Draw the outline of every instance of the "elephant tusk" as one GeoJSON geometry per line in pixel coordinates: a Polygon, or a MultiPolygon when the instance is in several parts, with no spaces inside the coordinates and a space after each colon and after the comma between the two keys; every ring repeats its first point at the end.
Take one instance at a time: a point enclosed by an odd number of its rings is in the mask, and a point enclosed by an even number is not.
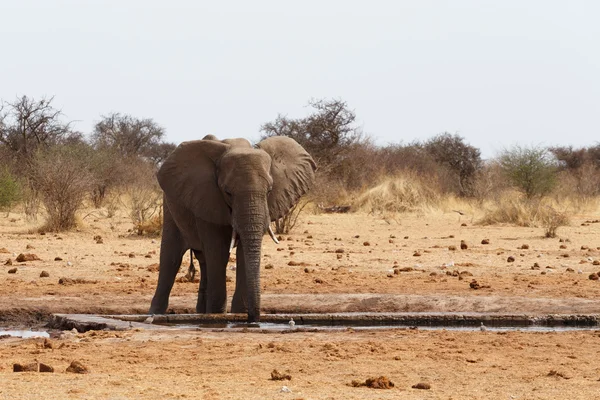
{"type": "Polygon", "coordinates": [[[279,242],[274,233],[272,230],[271,226],[269,224],[268,229],[268,231],[270,236],[275,243],[275,244],[279,244],[279,242]]]}
{"type": "Polygon", "coordinates": [[[235,246],[236,245],[236,241],[237,237],[235,230],[232,230],[232,236],[229,251],[230,254],[231,252],[235,246]]]}

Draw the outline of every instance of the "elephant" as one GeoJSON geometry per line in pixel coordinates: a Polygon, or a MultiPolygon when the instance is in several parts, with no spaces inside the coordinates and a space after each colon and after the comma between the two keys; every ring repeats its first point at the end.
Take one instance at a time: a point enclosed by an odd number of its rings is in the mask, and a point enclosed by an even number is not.
{"type": "Polygon", "coordinates": [[[157,173],[158,182],[163,191],[163,222],[158,283],[149,310],[149,314],[164,314],[168,307],[169,296],[185,252],[190,248],[200,263],[200,284],[196,309],[197,313],[224,313],[226,309],[226,268],[232,248],[237,244],[236,284],[230,312],[247,314],[248,322],[260,322],[260,268],[262,240],[267,231],[276,242],[269,223],[283,217],[312,186],[315,178],[316,164],[310,155],[293,139],[283,136],[268,137],[253,147],[246,139],[227,139],[220,141],[211,134],[202,139],[181,143],[164,162],[157,173]]]}

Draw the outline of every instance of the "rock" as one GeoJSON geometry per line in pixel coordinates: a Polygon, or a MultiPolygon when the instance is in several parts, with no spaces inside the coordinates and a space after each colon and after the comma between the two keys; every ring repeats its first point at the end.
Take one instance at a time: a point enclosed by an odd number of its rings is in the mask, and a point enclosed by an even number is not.
{"type": "Polygon", "coordinates": [[[9,265],[13,265],[12,261],[9,257],[9,260],[8,258],[4,265],[11,266],[9,265]]]}
{"type": "Polygon", "coordinates": [[[16,261],[19,262],[21,262],[36,261],[41,259],[36,255],[32,253],[27,253],[25,254],[21,253],[16,257],[16,261]]]}
{"type": "Polygon", "coordinates": [[[338,249],[337,250],[336,248],[335,253],[337,253],[341,254],[345,252],[345,250],[341,248],[338,249]]]}
{"type": "Polygon", "coordinates": [[[567,246],[563,244],[564,245],[560,245],[559,248],[562,249],[566,249],[567,247],[567,246]]]}
{"type": "Polygon", "coordinates": [[[293,261],[289,261],[287,265],[290,266],[309,266],[309,264],[304,262],[299,262],[295,261],[291,260],[293,261]]]}
{"type": "Polygon", "coordinates": [[[7,249],[3,247],[4,248],[0,248],[0,253],[3,254],[10,254],[10,251],[7,249]]]}
{"type": "Polygon", "coordinates": [[[26,247],[26,249],[35,249],[35,247],[33,245],[29,244],[27,244],[26,247]]]}
{"type": "Polygon", "coordinates": [[[94,239],[94,241],[98,244],[103,244],[103,238],[99,235],[95,235],[93,239],[94,239]]]}
{"type": "Polygon", "coordinates": [[[36,363],[32,363],[23,365],[23,364],[16,363],[14,364],[13,365],[13,372],[38,372],[38,364],[36,363]]]}
{"type": "Polygon", "coordinates": [[[15,274],[17,272],[17,268],[15,267],[16,268],[9,269],[7,272],[10,274],[15,274]]]}
{"type": "Polygon", "coordinates": [[[414,252],[413,255],[414,257],[418,257],[421,256],[421,253],[418,251],[414,252]]]}
{"type": "Polygon", "coordinates": [[[128,256],[130,258],[135,258],[135,254],[133,253],[129,253],[128,256]]]}
{"type": "Polygon", "coordinates": [[[70,365],[66,370],[66,372],[71,373],[86,374],[90,372],[84,365],[77,361],[73,361],[70,365]]]}
{"type": "Polygon", "coordinates": [[[429,383],[425,383],[421,382],[412,386],[413,389],[418,389],[427,390],[431,389],[431,385],[429,383]]]}
{"type": "Polygon", "coordinates": [[[290,380],[292,379],[291,375],[283,373],[279,373],[275,368],[271,373],[271,380],[277,381],[282,380],[290,380]]]}
{"type": "Polygon", "coordinates": [[[509,256],[507,259],[507,263],[508,262],[510,263],[515,261],[515,258],[513,256],[509,256]]]}
{"type": "Polygon", "coordinates": [[[45,278],[50,276],[48,272],[47,271],[43,271],[40,273],[40,277],[43,278],[45,278]]]}
{"type": "Polygon", "coordinates": [[[478,281],[474,279],[469,283],[470,288],[476,290],[486,288],[490,288],[490,286],[488,285],[482,285],[477,282],[478,281]]]}
{"type": "Polygon", "coordinates": [[[54,372],[54,368],[51,366],[43,363],[39,363],[39,372],[53,373],[54,372]]]}
{"type": "Polygon", "coordinates": [[[462,228],[463,227],[466,227],[468,225],[465,223],[461,223],[462,228]]]}
{"type": "Polygon", "coordinates": [[[448,250],[453,251],[455,251],[457,249],[456,246],[452,245],[448,247],[448,250]]]}
{"type": "Polygon", "coordinates": [[[280,390],[280,392],[285,393],[292,393],[292,390],[287,387],[288,386],[283,386],[280,390]]]}
{"type": "Polygon", "coordinates": [[[569,268],[566,269],[566,272],[574,273],[575,272],[574,269],[569,267],[569,268]]]}
{"type": "Polygon", "coordinates": [[[520,249],[529,249],[529,245],[528,244],[525,244],[521,245],[520,249]]]}
{"type": "Polygon", "coordinates": [[[468,249],[468,244],[463,240],[462,239],[460,243],[460,247],[463,251],[464,250],[468,249]]]}
{"type": "Polygon", "coordinates": [[[58,283],[62,285],[84,284],[95,284],[98,282],[94,280],[89,280],[81,278],[75,278],[75,279],[63,277],[59,279],[58,283]]]}
{"type": "Polygon", "coordinates": [[[62,261],[64,260],[60,257],[56,257],[55,256],[54,261],[62,261]]]}
{"type": "Polygon", "coordinates": [[[533,270],[539,270],[540,268],[540,266],[536,261],[533,266],[530,268],[533,270]]]}
{"type": "Polygon", "coordinates": [[[591,263],[594,265],[600,265],[600,260],[595,260],[591,263]]]}
{"type": "Polygon", "coordinates": [[[481,242],[482,245],[488,245],[490,242],[490,240],[488,239],[483,239],[481,242]]]}
{"type": "Polygon", "coordinates": [[[158,272],[159,270],[159,264],[157,263],[155,263],[148,266],[146,267],[147,271],[152,272],[158,272]]]}
{"type": "Polygon", "coordinates": [[[589,275],[589,279],[592,280],[599,280],[599,277],[597,273],[593,273],[589,275]]]}
{"type": "Polygon", "coordinates": [[[377,378],[369,378],[364,381],[366,382],[357,381],[359,380],[354,380],[351,382],[351,386],[356,387],[366,387],[376,389],[390,389],[395,386],[393,382],[388,378],[384,376],[381,376],[377,378]]]}
{"type": "Polygon", "coordinates": [[[43,343],[43,347],[46,349],[52,349],[54,348],[54,344],[47,338],[45,338],[43,343]]]}
{"type": "Polygon", "coordinates": [[[370,246],[370,242],[366,241],[364,243],[363,241],[363,246],[370,246]]]}
{"type": "Polygon", "coordinates": [[[265,267],[265,269],[273,269],[274,267],[274,265],[272,264],[266,264],[265,267]]]}

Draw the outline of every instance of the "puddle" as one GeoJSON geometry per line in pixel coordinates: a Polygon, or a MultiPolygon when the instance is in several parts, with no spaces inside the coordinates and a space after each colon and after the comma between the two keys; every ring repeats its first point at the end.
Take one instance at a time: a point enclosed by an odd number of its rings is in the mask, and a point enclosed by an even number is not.
{"type": "Polygon", "coordinates": [[[7,335],[12,337],[29,338],[48,338],[50,337],[48,332],[42,331],[17,330],[0,330],[0,337],[7,335]]]}
{"type": "MultiPolygon", "coordinates": [[[[304,331],[339,331],[352,330],[356,331],[363,330],[388,330],[392,329],[405,330],[439,330],[462,331],[482,331],[481,326],[419,326],[397,325],[355,325],[349,324],[345,325],[301,324],[296,324],[292,329],[288,324],[272,323],[246,324],[242,323],[228,323],[224,324],[200,323],[196,324],[192,323],[160,323],[162,324],[155,324],[183,330],[191,330],[208,329],[219,330],[224,329],[236,331],[237,330],[244,331],[242,330],[291,331],[295,330],[304,331]]],[[[525,331],[536,332],[588,331],[600,330],[600,327],[584,326],[520,326],[486,326],[482,330],[496,332],[525,331]]]]}

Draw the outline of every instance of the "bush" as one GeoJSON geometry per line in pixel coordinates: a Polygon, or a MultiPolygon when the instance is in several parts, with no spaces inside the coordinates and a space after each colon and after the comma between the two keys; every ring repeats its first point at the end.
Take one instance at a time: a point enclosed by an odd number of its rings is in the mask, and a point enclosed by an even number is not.
{"type": "Polygon", "coordinates": [[[452,172],[451,178],[455,182],[456,192],[459,196],[466,197],[470,197],[474,195],[474,187],[476,175],[483,165],[482,162],[479,149],[467,144],[462,137],[456,134],[444,133],[431,138],[423,146],[425,151],[439,164],[445,167],[452,172]]]}
{"type": "Polygon", "coordinates": [[[48,216],[44,229],[50,231],[59,231],[71,229],[76,225],[76,212],[83,207],[83,203],[93,184],[93,177],[88,168],[87,162],[89,155],[88,148],[79,145],[73,146],[62,145],[50,148],[45,151],[37,151],[31,161],[32,190],[39,192],[42,202],[47,212],[48,216]]]}
{"type": "Polygon", "coordinates": [[[9,210],[16,202],[20,200],[21,192],[19,184],[15,178],[10,172],[8,168],[4,168],[0,167],[0,210],[9,210]]]}
{"type": "MultiPolygon", "coordinates": [[[[148,227],[149,221],[159,214],[162,207],[162,193],[155,176],[156,172],[154,166],[148,163],[137,160],[138,161],[130,163],[127,167],[129,174],[125,187],[123,199],[138,235],[142,235],[149,230],[148,227]]],[[[159,220],[162,225],[162,219],[159,220]]]]}
{"type": "Polygon", "coordinates": [[[557,181],[557,163],[555,159],[546,149],[538,147],[524,147],[516,146],[511,149],[504,151],[499,158],[499,163],[507,178],[513,185],[524,193],[527,199],[531,199],[543,196],[551,192],[557,181]]]}

